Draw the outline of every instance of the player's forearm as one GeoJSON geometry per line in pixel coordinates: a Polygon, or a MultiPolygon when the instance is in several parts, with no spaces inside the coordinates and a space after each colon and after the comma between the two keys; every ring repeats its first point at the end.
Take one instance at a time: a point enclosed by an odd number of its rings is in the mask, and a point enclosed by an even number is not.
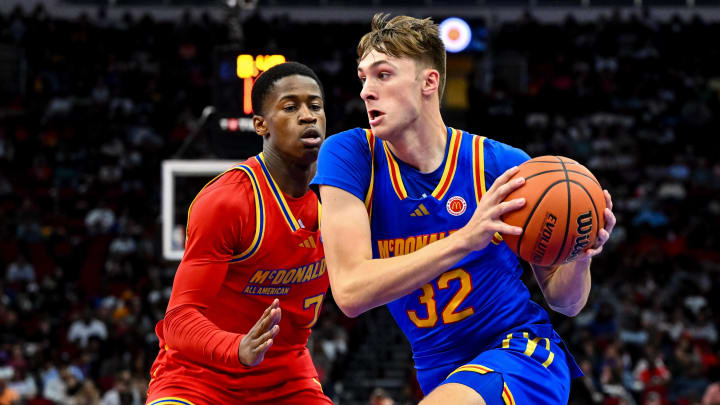
{"type": "Polygon", "coordinates": [[[183,305],[168,312],[164,320],[164,336],[167,344],[171,349],[178,350],[187,358],[207,364],[217,363],[222,364],[238,364],[238,346],[243,335],[229,332],[220,329],[200,312],[199,308],[191,305],[183,305]]]}
{"type": "Polygon", "coordinates": [[[470,252],[458,236],[451,235],[407,255],[381,259],[367,259],[352,263],[333,263],[328,259],[328,270],[334,299],[347,316],[354,317],[364,312],[404,296],[423,286],[456,263],[470,252]]]}
{"type": "Polygon", "coordinates": [[[532,265],[537,280],[542,290],[546,301],[552,310],[568,316],[576,316],[584,307],[587,301],[591,287],[591,278],[590,267],[591,259],[585,260],[578,260],[553,268],[543,267],[532,265]]]}

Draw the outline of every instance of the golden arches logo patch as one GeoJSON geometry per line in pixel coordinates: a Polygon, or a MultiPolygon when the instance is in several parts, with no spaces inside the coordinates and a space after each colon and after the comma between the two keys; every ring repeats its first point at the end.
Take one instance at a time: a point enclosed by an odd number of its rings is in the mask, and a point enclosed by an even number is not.
{"type": "Polygon", "coordinates": [[[465,200],[460,196],[453,196],[447,201],[446,206],[448,213],[454,216],[459,216],[466,212],[467,204],[465,200]]]}

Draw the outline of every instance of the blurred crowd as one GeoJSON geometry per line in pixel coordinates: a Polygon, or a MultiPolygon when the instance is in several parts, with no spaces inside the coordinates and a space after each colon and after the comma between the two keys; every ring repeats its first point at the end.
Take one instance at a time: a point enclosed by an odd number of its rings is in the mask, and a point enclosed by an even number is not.
{"type": "MultiPolygon", "coordinates": [[[[73,19],[56,19],[40,6],[28,11],[21,7],[0,16],[0,55],[21,62],[16,81],[0,85],[0,359],[0,404],[144,404],[149,367],[158,349],[153,326],[164,315],[177,263],[162,260],[159,247],[160,162],[172,156],[196,126],[203,107],[212,103],[213,79],[212,51],[216,45],[241,41],[247,49],[278,49],[318,70],[327,94],[328,133],[367,124],[355,76],[355,43],[370,24],[300,24],[281,18],[268,22],[255,15],[239,25],[188,12],[175,23],[128,15],[110,21],[103,10],[73,19]]],[[[551,154],[568,156],[585,164],[612,193],[618,224],[605,252],[593,262],[593,289],[587,308],[575,319],[552,314],[553,322],[587,375],[573,382],[570,403],[613,405],[720,405],[720,367],[718,333],[720,254],[717,229],[720,224],[720,164],[712,139],[720,133],[720,49],[713,40],[720,37],[720,24],[699,19],[659,21],[644,11],[628,19],[615,14],[590,22],[542,23],[528,14],[516,22],[502,23],[472,22],[488,30],[488,49],[471,56],[475,67],[468,77],[468,115],[454,113],[452,125],[526,149],[531,156],[551,154]],[[491,73],[493,60],[521,60],[527,68],[521,86],[510,77],[491,73]]],[[[419,397],[415,386],[399,391],[372,389],[355,393],[346,373],[356,349],[367,336],[359,321],[345,318],[329,299],[309,343],[326,392],[340,403],[415,403],[419,397]]],[[[528,272],[526,280],[539,303],[543,299],[528,272]]],[[[396,350],[409,350],[401,341],[396,350]]]]}

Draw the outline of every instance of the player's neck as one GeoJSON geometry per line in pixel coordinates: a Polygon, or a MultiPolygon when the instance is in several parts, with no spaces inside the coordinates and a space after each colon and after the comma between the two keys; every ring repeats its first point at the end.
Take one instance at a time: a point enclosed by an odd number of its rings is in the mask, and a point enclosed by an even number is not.
{"type": "Polygon", "coordinates": [[[447,140],[447,129],[438,110],[436,113],[432,113],[425,115],[421,113],[420,117],[427,117],[424,119],[418,119],[396,136],[392,137],[388,142],[391,150],[399,159],[423,173],[429,173],[434,171],[441,165],[444,160],[447,140]]]}
{"type": "Polygon", "coordinates": [[[296,198],[301,197],[307,193],[309,183],[314,175],[316,170],[316,161],[309,165],[300,164],[293,162],[289,159],[284,158],[278,153],[271,149],[265,149],[263,153],[267,167],[274,181],[276,182],[283,193],[291,197],[296,198]]]}

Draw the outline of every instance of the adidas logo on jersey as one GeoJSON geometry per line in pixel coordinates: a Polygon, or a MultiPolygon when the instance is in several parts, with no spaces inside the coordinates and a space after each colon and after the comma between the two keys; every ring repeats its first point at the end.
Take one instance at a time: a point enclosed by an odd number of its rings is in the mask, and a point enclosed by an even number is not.
{"type": "Polygon", "coordinates": [[[298,245],[299,247],[312,248],[316,248],[316,244],[313,237],[311,235],[310,237],[306,239],[298,245]]]}
{"type": "Polygon", "coordinates": [[[422,203],[409,215],[412,216],[412,217],[429,215],[430,214],[424,205],[422,203]]]}

